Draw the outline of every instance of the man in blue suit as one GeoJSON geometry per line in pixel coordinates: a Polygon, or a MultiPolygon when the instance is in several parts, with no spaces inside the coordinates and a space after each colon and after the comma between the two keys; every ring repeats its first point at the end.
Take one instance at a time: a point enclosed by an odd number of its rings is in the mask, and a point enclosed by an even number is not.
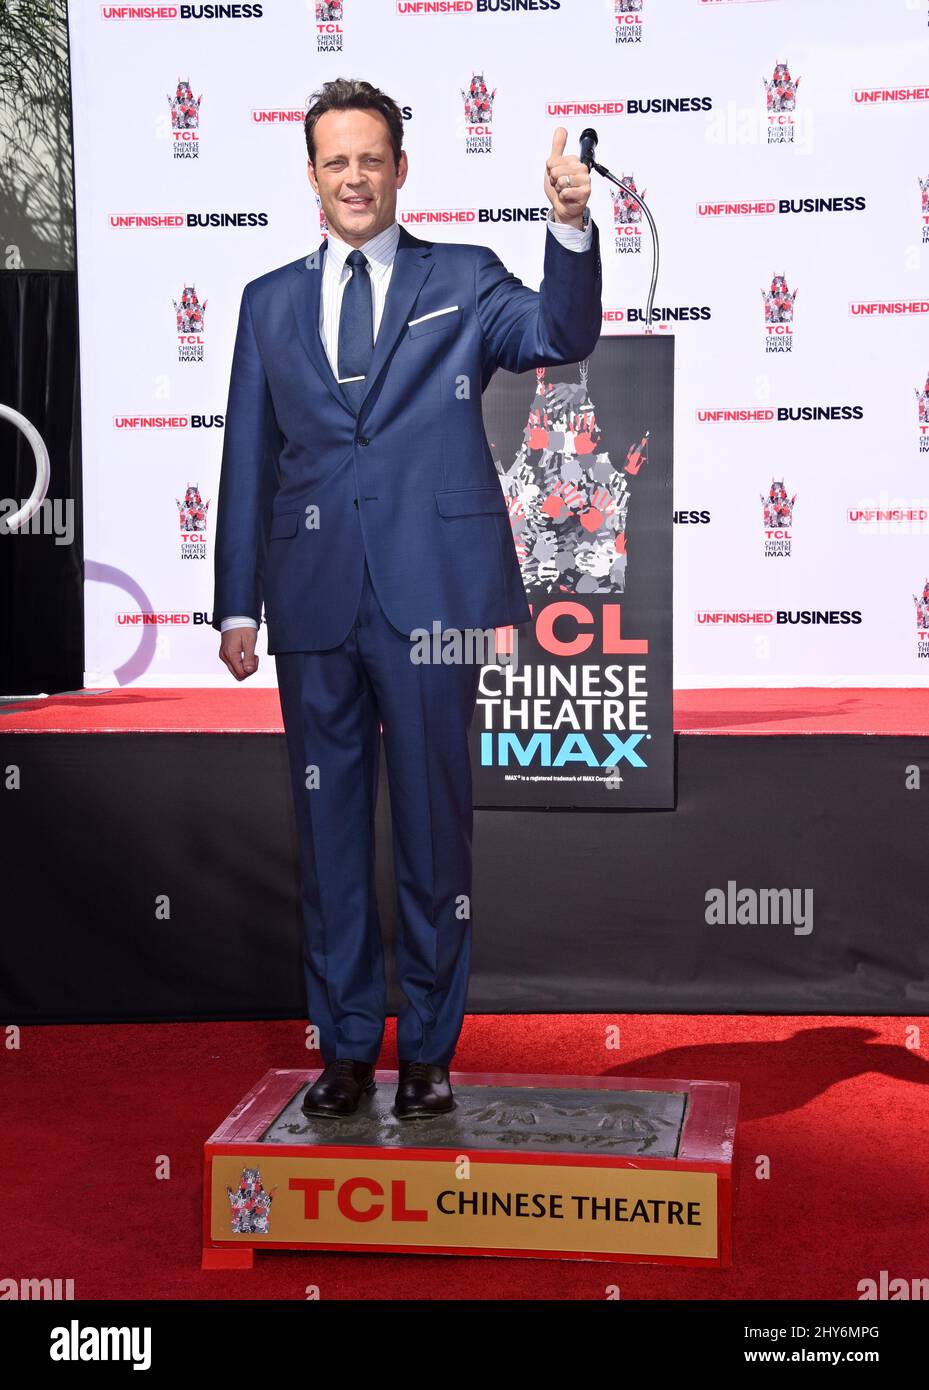
{"type": "Polygon", "coordinates": [[[454,1105],[448,1074],[464,1016],[471,941],[471,776],[468,737],[481,667],[416,660],[416,634],[516,625],[531,619],[503,494],[485,434],[480,397],[498,366],[514,372],[577,361],[591,354],[601,329],[601,277],[598,234],[587,208],[590,174],[577,157],[565,155],[566,130],[556,130],[543,184],[550,203],[540,292],[524,287],[486,246],[426,242],[410,234],[396,221],[396,199],[408,170],[399,107],[369,83],[338,79],[321,88],[305,118],[309,178],[328,221],[328,237],[316,251],[248,282],[242,296],[230,381],[217,517],[213,626],[222,632],[220,657],[239,681],[256,671],[255,637],[264,604],[269,650],[275,657],[299,835],[308,1019],[318,1027],[324,1068],[303,1099],[307,1114],[348,1115],[372,1089],[385,1023],[385,980],[374,881],[373,832],[381,733],[388,768],[398,902],[397,971],[405,1001],[397,1021],[399,1080],[394,1111],[404,1119],[441,1113],[454,1105]]]}

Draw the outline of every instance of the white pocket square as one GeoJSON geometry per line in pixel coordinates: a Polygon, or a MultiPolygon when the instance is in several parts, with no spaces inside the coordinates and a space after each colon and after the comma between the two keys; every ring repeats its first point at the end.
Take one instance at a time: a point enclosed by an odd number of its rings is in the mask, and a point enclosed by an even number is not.
{"type": "Polygon", "coordinates": [[[434,311],[431,312],[409,321],[407,326],[411,327],[417,324],[437,317],[443,315],[458,311],[459,307],[456,305],[434,311]]]}

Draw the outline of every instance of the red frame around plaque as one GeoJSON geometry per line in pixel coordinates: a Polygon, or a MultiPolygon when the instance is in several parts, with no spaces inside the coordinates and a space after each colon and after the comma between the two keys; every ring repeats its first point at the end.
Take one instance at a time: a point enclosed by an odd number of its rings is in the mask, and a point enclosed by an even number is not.
{"type": "MultiPolygon", "coordinates": [[[[398,1254],[440,1254],[466,1256],[569,1259],[724,1268],[732,1264],[733,1175],[739,1083],[656,1078],[452,1072],[449,1077],[453,1086],[539,1087],[574,1090],[679,1092],[687,1096],[678,1156],[672,1159],[531,1151],[468,1150],[469,1162],[548,1166],[564,1164],[580,1167],[715,1173],[717,1180],[717,1254],[714,1258],[596,1251],[589,1252],[398,1244],[343,1244],[287,1240],[217,1241],[211,1236],[212,1164],[214,1156],[251,1156],[262,1136],[303,1085],[318,1076],[320,1068],[277,1070],[266,1072],[204,1144],[204,1160],[202,1269],[252,1268],[255,1249],[295,1249],[398,1254]]],[[[422,1145],[394,1146],[273,1144],[266,1147],[273,1156],[314,1156],[352,1159],[449,1160],[450,1149],[422,1145]]],[[[396,1087],[397,1071],[377,1070],[378,1084],[396,1087]]]]}

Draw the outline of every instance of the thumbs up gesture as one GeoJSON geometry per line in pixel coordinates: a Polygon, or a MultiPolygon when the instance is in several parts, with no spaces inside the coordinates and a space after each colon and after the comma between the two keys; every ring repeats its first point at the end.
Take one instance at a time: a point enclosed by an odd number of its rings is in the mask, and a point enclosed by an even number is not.
{"type": "Polygon", "coordinates": [[[551,151],[546,163],[546,173],[543,186],[546,194],[553,207],[555,220],[581,228],[583,224],[583,211],[590,197],[591,185],[589,171],[577,155],[564,155],[567,138],[567,130],[559,126],[554,132],[551,151]]]}

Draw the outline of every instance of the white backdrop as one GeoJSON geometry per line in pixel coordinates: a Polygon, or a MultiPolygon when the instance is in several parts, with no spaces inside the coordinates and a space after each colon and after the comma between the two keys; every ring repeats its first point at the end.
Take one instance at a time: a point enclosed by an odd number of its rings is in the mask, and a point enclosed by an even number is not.
{"type": "MultiPolygon", "coordinates": [[[[586,124],[600,132],[599,159],[644,192],[662,238],[655,332],[675,334],[675,686],[927,684],[929,616],[916,602],[929,575],[929,424],[920,400],[929,366],[929,110],[929,0],[344,0],[341,18],[320,20],[315,3],[112,5],[70,0],[82,391],[87,684],[233,684],[217,657],[218,635],[211,627],[213,533],[230,362],[241,289],[246,281],[319,245],[319,208],[307,179],[302,117],[311,92],[332,76],[366,77],[408,108],[405,139],[411,170],[397,207],[417,236],[488,243],[526,284],[539,285],[544,226],[498,219],[500,210],[543,208],[542,177],[554,127],[566,125],[571,150],[586,124]],[[489,149],[469,151],[462,92],[480,72],[494,96],[489,149]],[[169,102],[183,79],[200,102],[196,127],[175,132],[169,102]],[[175,306],[187,284],[206,307],[202,330],[179,336],[175,306]],[[767,323],[763,295],[780,274],[794,299],[790,323],[767,323]],[[766,524],[761,500],[777,478],[794,504],[785,525],[766,524]],[[178,502],[196,485],[205,508],[205,530],[182,532],[178,502]],[[788,64],[787,79],[768,95],[776,64],[788,64]],[[454,209],[457,221],[422,221],[454,209]],[[824,613],[826,622],[782,621],[824,613]]],[[[644,306],[652,260],[648,230],[615,232],[609,186],[596,176],[591,208],[603,242],[605,332],[642,332],[627,311],[644,306]],[[622,240],[641,243],[640,252],[620,253],[622,240]]],[[[259,683],[275,681],[261,636],[259,683]]]]}

